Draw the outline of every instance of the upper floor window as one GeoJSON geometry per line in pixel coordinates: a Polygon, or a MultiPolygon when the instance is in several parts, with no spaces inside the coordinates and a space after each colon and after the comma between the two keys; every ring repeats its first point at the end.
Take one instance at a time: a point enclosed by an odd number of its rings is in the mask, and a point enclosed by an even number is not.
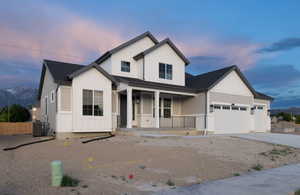
{"type": "Polygon", "coordinates": [[[124,72],[130,72],[130,62],[126,61],[121,61],[121,71],[124,72]]]}
{"type": "Polygon", "coordinates": [[[88,90],[84,89],[83,92],[83,104],[82,111],[83,115],[92,116],[103,116],[103,93],[102,91],[92,90],[88,90]]]}
{"type": "Polygon", "coordinates": [[[168,79],[168,80],[172,80],[172,65],[169,64],[159,63],[159,78],[168,79]]]}

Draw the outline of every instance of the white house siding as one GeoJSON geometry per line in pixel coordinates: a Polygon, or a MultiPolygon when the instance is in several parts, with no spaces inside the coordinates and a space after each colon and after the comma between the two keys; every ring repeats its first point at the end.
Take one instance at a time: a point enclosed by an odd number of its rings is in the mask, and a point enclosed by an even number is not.
{"type": "Polygon", "coordinates": [[[110,74],[112,74],[112,69],[111,58],[108,58],[108,59],[101,63],[100,65],[104,70],[110,74]]]}
{"type": "Polygon", "coordinates": [[[271,101],[267,100],[254,99],[254,106],[263,106],[263,110],[255,109],[254,112],[254,116],[253,114],[254,120],[254,130],[257,132],[261,132],[270,131],[271,129],[271,119],[269,115],[268,116],[268,111],[270,108],[270,102],[271,101]]]}
{"type": "Polygon", "coordinates": [[[56,94],[57,85],[54,81],[54,80],[49,71],[47,67],[45,73],[43,86],[41,96],[41,115],[42,113],[41,121],[44,122],[48,122],[50,126],[50,129],[55,130],[56,128],[56,104],[57,100],[56,95],[54,95],[54,102],[51,102],[51,92],[54,91],[54,94],[56,94]],[[48,112],[46,116],[45,109],[45,97],[47,97],[47,104],[48,112]]]}
{"type": "Polygon", "coordinates": [[[111,104],[112,100],[112,82],[107,78],[100,73],[94,68],[89,70],[74,78],[72,82],[72,94],[73,102],[72,106],[73,132],[95,132],[112,131],[112,108],[111,104]],[[103,110],[104,116],[82,116],[82,93],[83,89],[98,90],[103,91],[103,110]]]}
{"type": "Polygon", "coordinates": [[[146,37],[138,41],[133,44],[126,47],[117,52],[111,56],[111,74],[119,76],[123,76],[127,77],[138,78],[142,79],[142,67],[141,60],[137,61],[134,60],[133,57],[151,47],[155,45],[154,44],[153,41],[148,37],[146,37]],[[121,61],[126,61],[130,62],[130,72],[122,72],[121,69],[121,61]]]}
{"type": "Polygon", "coordinates": [[[73,127],[72,126],[72,87],[70,86],[61,86],[58,88],[57,97],[57,110],[56,119],[57,123],[56,128],[56,132],[59,133],[72,132],[73,127]]]}
{"type": "Polygon", "coordinates": [[[185,63],[168,44],[164,44],[164,45],[158,48],[150,53],[144,57],[145,77],[145,81],[150,81],[169,84],[179,85],[184,86],[185,84],[185,63]],[[170,64],[173,66],[173,76],[172,80],[162,79],[159,78],[159,63],[163,63],[170,64]]]}
{"type": "Polygon", "coordinates": [[[235,71],[233,71],[228,75],[221,81],[209,91],[212,92],[216,92],[235,95],[249,96],[253,96],[252,92],[249,89],[243,82],[235,71]]]}

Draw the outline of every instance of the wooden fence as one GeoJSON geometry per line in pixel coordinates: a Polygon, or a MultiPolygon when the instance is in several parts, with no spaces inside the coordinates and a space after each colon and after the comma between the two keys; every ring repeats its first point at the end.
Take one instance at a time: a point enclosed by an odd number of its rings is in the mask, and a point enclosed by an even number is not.
{"type": "Polygon", "coordinates": [[[32,122],[0,122],[0,135],[8,135],[25,134],[32,134],[32,131],[33,127],[32,122]]]}

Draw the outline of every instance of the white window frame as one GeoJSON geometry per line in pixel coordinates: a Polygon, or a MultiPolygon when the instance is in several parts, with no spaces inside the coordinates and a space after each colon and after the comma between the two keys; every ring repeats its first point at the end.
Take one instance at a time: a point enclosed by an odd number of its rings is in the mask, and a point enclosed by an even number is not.
{"type": "Polygon", "coordinates": [[[121,62],[121,72],[125,72],[130,73],[131,71],[131,62],[123,60],[121,62]],[[129,66],[123,67],[123,64],[126,64],[124,63],[129,64],[129,66]],[[122,68],[126,68],[124,69],[122,71],[122,68]],[[126,70],[129,69],[128,71],[126,70]]]}
{"type": "Polygon", "coordinates": [[[174,65],[170,64],[159,62],[159,65],[158,69],[159,69],[158,73],[159,79],[172,80],[173,80],[173,66],[174,65]],[[164,65],[164,77],[160,77],[160,65],[164,65]],[[167,78],[167,74],[168,76],[167,71],[167,67],[170,66],[171,68],[171,78],[167,78]]]}
{"type": "Polygon", "coordinates": [[[82,100],[81,110],[81,115],[84,117],[103,117],[105,116],[104,107],[104,91],[100,89],[91,89],[86,88],[82,89],[82,98],[83,100],[83,91],[86,90],[91,90],[92,92],[92,115],[84,115],[83,112],[83,102],[82,100]],[[95,115],[94,111],[94,107],[95,103],[94,105],[95,95],[95,91],[103,92],[102,93],[102,99],[103,115],[95,115]]]}

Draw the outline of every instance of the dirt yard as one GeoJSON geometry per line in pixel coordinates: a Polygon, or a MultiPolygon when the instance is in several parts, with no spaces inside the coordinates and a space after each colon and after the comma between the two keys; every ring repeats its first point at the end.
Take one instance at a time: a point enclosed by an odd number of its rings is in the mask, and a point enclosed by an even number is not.
{"type": "MultiPolygon", "coordinates": [[[[86,144],[82,144],[80,139],[75,139],[62,141],[58,140],[27,146],[11,151],[2,151],[2,148],[13,143],[13,141],[0,138],[0,195],[37,194],[53,194],[57,195],[64,194],[102,194],[106,195],[113,194],[149,194],[154,191],[199,183],[209,180],[235,176],[252,171],[276,167],[287,164],[300,162],[300,150],[283,146],[269,144],[224,136],[219,136],[200,138],[151,138],[120,136],[109,139],[97,141],[86,144]],[[58,188],[50,187],[50,162],[54,160],[59,160],[63,162],[65,174],[80,180],[79,187],[62,187],[58,188]]],[[[16,137],[17,142],[20,143],[20,139],[16,137]]]]}

